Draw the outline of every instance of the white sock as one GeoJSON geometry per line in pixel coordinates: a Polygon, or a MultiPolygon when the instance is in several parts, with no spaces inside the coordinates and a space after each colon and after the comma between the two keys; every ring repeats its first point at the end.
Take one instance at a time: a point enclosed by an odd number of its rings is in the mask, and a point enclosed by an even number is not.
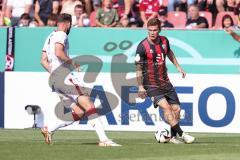
{"type": "Polygon", "coordinates": [[[89,122],[95,130],[97,135],[98,135],[100,141],[107,141],[108,139],[108,138],[105,133],[105,131],[102,124],[100,117],[95,113],[95,114],[90,115],[88,116],[89,122]]]}
{"type": "Polygon", "coordinates": [[[75,122],[73,121],[64,121],[58,120],[57,122],[53,122],[55,123],[48,126],[48,132],[54,132],[60,128],[65,127],[72,124],[73,123],[75,122]]]}

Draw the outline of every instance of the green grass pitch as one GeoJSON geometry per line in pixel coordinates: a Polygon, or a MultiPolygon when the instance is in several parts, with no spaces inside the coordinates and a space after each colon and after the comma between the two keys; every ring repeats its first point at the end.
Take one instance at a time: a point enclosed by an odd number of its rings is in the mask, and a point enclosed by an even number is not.
{"type": "Polygon", "coordinates": [[[34,130],[30,129],[22,130],[8,130],[0,129],[0,160],[131,160],[206,160],[240,160],[240,134],[213,134],[193,133],[192,135],[196,137],[196,142],[193,144],[183,144],[179,145],[169,144],[160,144],[155,141],[152,132],[107,132],[108,136],[124,146],[120,147],[98,147],[96,134],[92,131],[59,131],[54,134],[54,145],[48,145],[44,144],[42,135],[38,129],[34,130]]]}

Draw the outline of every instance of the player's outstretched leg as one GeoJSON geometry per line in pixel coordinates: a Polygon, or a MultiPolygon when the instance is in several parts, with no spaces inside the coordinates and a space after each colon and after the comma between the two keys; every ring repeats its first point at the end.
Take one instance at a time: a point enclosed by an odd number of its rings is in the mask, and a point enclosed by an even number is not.
{"type": "Polygon", "coordinates": [[[83,95],[78,97],[78,101],[79,105],[80,105],[84,108],[86,112],[85,111],[85,116],[87,116],[89,121],[89,122],[95,130],[99,138],[100,142],[99,141],[99,146],[105,146],[103,147],[110,146],[122,146],[116,143],[111,140],[106,136],[105,131],[102,124],[98,114],[97,115],[96,109],[93,103],[88,96],[83,95]]]}
{"type": "Polygon", "coordinates": [[[83,116],[84,112],[74,103],[73,102],[71,106],[72,111],[73,112],[69,113],[68,118],[69,119],[68,121],[60,120],[60,119],[56,121],[49,123],[48,126],[41,128],[41,132],[44,137],[45,143],[48,144],[52,144],[53,142],[52,138],[55,131],[59,129],[60,128],[65,127],[69,125],[70,125],[76,121],[79,121],[82,116],[83,116]]]}

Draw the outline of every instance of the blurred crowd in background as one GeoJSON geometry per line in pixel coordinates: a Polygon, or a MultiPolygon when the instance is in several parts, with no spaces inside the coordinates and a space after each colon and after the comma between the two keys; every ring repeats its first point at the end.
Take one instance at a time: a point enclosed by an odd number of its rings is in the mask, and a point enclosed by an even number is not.
{"type": "Polygon", "coordinates": [[[56,26],[57,16],[61,13],[68,13],[72,15],[72,27],[130,27],[134,28],[139,27],[146,27],[148,19],[158,17],[162,22],[162,27],[165,28],[190,29],[200,29],[204,28],[211,29],[220,29],[227,28],[240,29],[240,0],[0,0],[0,26],[36,27],[41,26],[56,26]]]}

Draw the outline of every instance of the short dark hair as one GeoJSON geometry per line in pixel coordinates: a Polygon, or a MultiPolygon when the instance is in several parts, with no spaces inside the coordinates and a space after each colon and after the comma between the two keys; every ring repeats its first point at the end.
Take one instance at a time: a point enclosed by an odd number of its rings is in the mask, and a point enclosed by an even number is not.
{"type": "Polygon", "coordinates": [[[85,11],[86,13],[84,5],[80,4],[79,4],[75,6],[74,9],[78,8],[82,8],[84,13],[85,11]]]}
{"type": "Polygon", "coordinates": [[[57,19],[57,21],[58,23],[63,22],[68,22],[72,23],[72,19],[71,15],[66,13],[63,13],[59,15],[57,19]]]}
{"type": "Polygon", "coordinates": [[[23,13],[20,17],[20,19],[31,20],[31,18],[29,14],[27,13],[23,13]]]}
{"type": "Polygon", "coordinates": [[[161,28],[161,21],[157,18],[151,18],[153,19],[149,19],[147,23],[147,27],[152,26],[158,26],[160,30],[161,28]]]}

